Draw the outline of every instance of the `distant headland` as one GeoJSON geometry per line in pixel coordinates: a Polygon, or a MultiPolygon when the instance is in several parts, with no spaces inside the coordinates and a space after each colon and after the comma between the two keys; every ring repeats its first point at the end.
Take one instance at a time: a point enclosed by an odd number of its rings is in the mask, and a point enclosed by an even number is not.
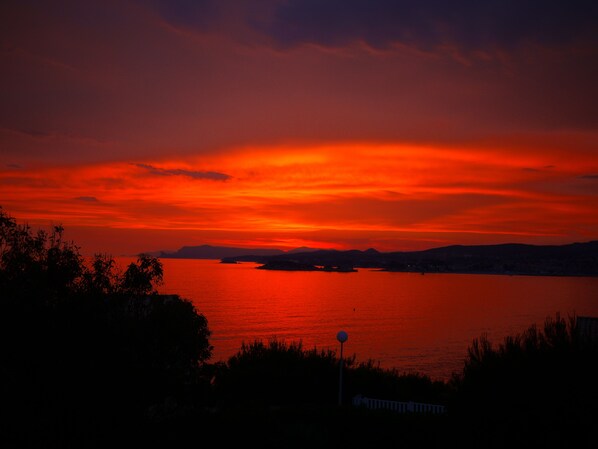
{"type": "Polygon", "coordinates": [[[492,245],[456,245],[436,248],[420,251],[398,252],[380,252],[375,249],[338,251],[302,247],[287,252],[277,249],[252,249],[204,245],[198,246],[186,246],[174,252],[161,252],[157,255],[162,258],[219,259],[224,263],[253,262],[263,264],[258,268],[268,270],[350,272],[360,268],[377,269],[385,271],[435,273],[458,273],[524,275],[569,276],[598,276],[598,240],[589,242],[555,245],[504,244],[492,245]]]}

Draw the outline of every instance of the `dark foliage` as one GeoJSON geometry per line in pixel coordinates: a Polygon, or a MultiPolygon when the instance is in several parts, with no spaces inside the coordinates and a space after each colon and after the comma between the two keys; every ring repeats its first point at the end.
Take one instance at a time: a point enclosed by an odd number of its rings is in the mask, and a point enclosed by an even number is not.
{"type": "Polygon", "coordinates": [[[578,332],[575,318],[566,320],[557,315],[556,319],[547,319],[543,329],[532,326],[522,334],[506,338],[496,349],[485,337],[475,340],[470,348],[462,375],[453,380],[458,394],[452,410],[467,426],[471,445],[477,447],[506,447],[514,440],[537,447],[568,447],[572,445],[591,446],[595,437],[594,428],[598,410],[598,346],[578,332]]]}
{"type": "Polygon", "coordinates": [[[143,255],[121,273],[111,258],[100,254],[87,263],[75,245],[62,239],[63,229],[56,226],[50,234],[43,231],[34,232],[28,225],[19,225],[0,208],[0,368],[0,430],[3,440],[17,447],[86,447],[103,446],[117,435],[122,438],[161,419],[166,415],[187,406],[191,399],[197,405],[204,399],[201,393],[206,387],[200,372],[211,353],[207,322],[191,303],[176,296],[157,295],[154,287],[162,280],[162,267],[159,260],[143,255]]]}
{"type": "MultiPolygon", "coordinates": [[[[218,398],[223,404],[286,405],[336,404],[338,400],[339,360],[334,350],[303,349],[301,342],[286,343],[278,340],[272,340],[267,343],[256,341],[249,344],[243,344],[241,350],[226,363],[219,365],[215,376],[218,398]]],[[[352,397],[358,394],[383,399],[409,401],[446,402],[449,394],[449,388],[441,382],[433,382],[426,376],[414,374],[400,374],[395,370],[382,369],[372,361],[357,363],[354,355],[344,359],[343,403],[350,404],[352,397]]]]}
{"type": "Polygon", "coordinates": [[[371,359],[365,362],[357,363],[348,370],[346,377],[347,401],[358,394],[368,397],[399,401],[409,401],[446,405],[453,393],[452,387],[441,381],[432,381],[428,376],[417,373],[401,373],[396,369],[384,369],[371,359]]]}
{"type": "Polygon", "coordinates": [[[334,403],[337,392],[338,364],[333,351],[304,350],[301,343],[286,344],[282,341],[272,340],[266,344],[260,341],[242,345],[242,349],[225,364],[221,364],[218,368],[215,380],[219,398],[226,404],[282,405],[305,403],[334,403]]]}
{"type": "Polygon", "coordinates": [[[225,447],[270,448],[274,449],[285,448],[351,449],[422,448],[441,448],[452,447],[446,439],[448,419],[444,416],[412,415],[399,415],[385,411],[373,411],[359,408],[322,405],[299,405],[295,406],[260,408],[255,406],[230,408],[208,415],[197,416],[196,420],[207,421],[214,434],[218,436],[218,443],[225,447]]]}

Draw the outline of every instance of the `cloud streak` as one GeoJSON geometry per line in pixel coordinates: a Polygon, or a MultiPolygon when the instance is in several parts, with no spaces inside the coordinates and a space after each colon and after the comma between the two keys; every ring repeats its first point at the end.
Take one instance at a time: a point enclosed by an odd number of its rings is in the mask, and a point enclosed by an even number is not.
{"type": "Polygon", "coordinates": [[[153,166],[148,164],[136,163],[135,166],[144,170],[151,175],[160,176],[182,176],[189,177],[196,180],[202,180],[225,181],[231,179],[231,176],[223,173],[208,171],[200,171],[181,169],[166,169],[153,166]]]}

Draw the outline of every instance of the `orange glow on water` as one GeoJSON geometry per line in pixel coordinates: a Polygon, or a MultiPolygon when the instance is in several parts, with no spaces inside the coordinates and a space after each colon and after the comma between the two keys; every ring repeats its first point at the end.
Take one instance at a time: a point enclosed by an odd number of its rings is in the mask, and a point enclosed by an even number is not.
{"type": "Polygon", "coordinates": [[[216,261],[164,259],[165,283],[161,291],[179,294],[191,300],[208,319],[212,335],[210,341],[214,348],[214,361],[225,360],[239,350],[242,342],[276,337],[287,341],[302,341],[305,348],[338,348],[335,336],[339,329],[345,329],[350,334],[345,350],[362,361],[373,358],[385,367],[428,374],[434,378],[448,379],[452,372],[462,369],[466,351],[472,340],[486,333],[492,341],[498,343],[506,336],[522,332],[533,323],[541,325],[548,316],[574,314],[595,316],[598,312],[598,304],[593,300],[598,290],[598,279],[590,278],[440,274],[392,273],[361,269],[356,273],[295,272],[257,270],[255,264],[220,264],[216,261]]]}

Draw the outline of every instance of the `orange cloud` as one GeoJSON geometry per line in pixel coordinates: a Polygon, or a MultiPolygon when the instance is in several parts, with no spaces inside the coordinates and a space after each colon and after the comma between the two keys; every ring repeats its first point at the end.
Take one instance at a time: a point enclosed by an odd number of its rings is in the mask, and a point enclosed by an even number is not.
{"type": "Polygon", "coordinates": [[[333,145],[233,149],[222,154],[174,160],[153,160],[25,169],[9,168],[1,172],[3,207],[19,218],[35,223],[61,222],[86,236],[81,243],[94,251],[101,250],[95,242],[101,229],[111,229],[111,235],[127,235],[127,239],[115,238],[113,245],[105,241],[106,250],[118,253],[117,246],[125,243],[130,252],[199,243],[276,246],[315,246],[345,248],[355,244],[389,250],[440,243],[488,243],[502,241],[559,242],[598,237],[598,214],[588,205],[598,197],[598,184],[591,174],[598,173],[598,163],[588,158],[577,161],[552,153],[528,151],[514,157],[512,151],[483,148],[432,147],[398,144],[340,143],[333,145]]]}

